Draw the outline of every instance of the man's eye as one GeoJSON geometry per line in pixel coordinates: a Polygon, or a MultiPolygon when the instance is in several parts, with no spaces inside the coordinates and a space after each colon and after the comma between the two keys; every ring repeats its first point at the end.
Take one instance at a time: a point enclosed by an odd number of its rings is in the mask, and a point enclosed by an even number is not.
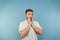
{"type": "Polygon", "coordinates": [[[30,13],[29,15],[31,15],[30,13]]]}
{"type": "Polygon", "coordinates": [[[32,15],[34,14],[30,14],[28,15],[32,15]]]}

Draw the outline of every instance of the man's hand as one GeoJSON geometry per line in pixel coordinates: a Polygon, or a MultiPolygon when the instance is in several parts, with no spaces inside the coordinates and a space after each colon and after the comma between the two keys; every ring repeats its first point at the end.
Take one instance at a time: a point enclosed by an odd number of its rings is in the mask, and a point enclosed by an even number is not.
{"type": "Polygon", "coordinates": [[[23,38],[29,33],[30,28],[32,24],[31,20],[29,19],[27,20],[28,24],[26,28],[20,31],[19,32],[19,33],[22,39],[23,38]]]}
{"type": "Polygon", "coordinates": [[[41,35],[42,35],[42,29],[39,28],[35,25],[34,24],[32,21],[32,26],[31,26],[34,30],[35,32],[41,35]]]}
{"type": "Polygon", "coordinates": [[[35,24],[34,26],[34,22],[33,19],[28,19],[28,25],[33,28],[35,32],[41,35],[42,35],[42,29],[38,28],[35,24]]]}
{"type": "Polygon", "coordinates": [[[33,19],[28,19],[28,25],[32,26],[32,22],[33,23],[31,20],[33,19]]]}
{"type": "Polygon", "coordinates": [[[42,34],[42,29],[38,28],[34,23],[33,19],[29,19],[31,20],[33,20],[29,22],[29,23],[36,33],[40,34],[41,36],[42,34]]]}

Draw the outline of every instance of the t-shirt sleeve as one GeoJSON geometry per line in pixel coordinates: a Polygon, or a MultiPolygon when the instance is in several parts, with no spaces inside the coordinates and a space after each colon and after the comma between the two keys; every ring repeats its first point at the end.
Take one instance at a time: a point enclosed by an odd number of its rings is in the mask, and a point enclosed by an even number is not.
{"type": "Polygon", "coordinates": [[[35,22],[35,24],[38,28],[42,29],[42,28],[38,22],[35,22]]]}
{"type": "Polygon", "coordinates": [[[20,31],[24,29],[24,25],[25,24],[21,23],[20,22],[18,31],[20,31]]]}

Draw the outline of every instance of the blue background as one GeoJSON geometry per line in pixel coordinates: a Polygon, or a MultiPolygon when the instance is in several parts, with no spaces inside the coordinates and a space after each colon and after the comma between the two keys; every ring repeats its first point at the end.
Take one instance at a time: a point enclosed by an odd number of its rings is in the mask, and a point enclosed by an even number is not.
{"type": "Polygon", "coordinates": [[[21,40],[21,38],[19,36],[18,32],[19,24],[20,22],[25,20],[25,14],[24,13],[26,9],[30,8],[34,10],[34,19],[39,22],[43,29],[43,35],[41,36],[38,35],[38,40],[60,40],[60,0],[0,0],[0,40],[21,40]]]}

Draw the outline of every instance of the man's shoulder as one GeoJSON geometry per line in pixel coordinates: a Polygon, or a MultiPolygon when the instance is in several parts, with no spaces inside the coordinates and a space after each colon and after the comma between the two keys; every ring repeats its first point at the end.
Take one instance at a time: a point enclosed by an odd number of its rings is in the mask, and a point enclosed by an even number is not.
{"type": "Polygon", "coordinates": [[[38,21],[34,21],[34,23],[40,23],[38,21]]]}
{"type": "Polygon", "coordinates": [[[22,21],[21,20],[20,24],[26,23],[26,20],[22,21]]]}

